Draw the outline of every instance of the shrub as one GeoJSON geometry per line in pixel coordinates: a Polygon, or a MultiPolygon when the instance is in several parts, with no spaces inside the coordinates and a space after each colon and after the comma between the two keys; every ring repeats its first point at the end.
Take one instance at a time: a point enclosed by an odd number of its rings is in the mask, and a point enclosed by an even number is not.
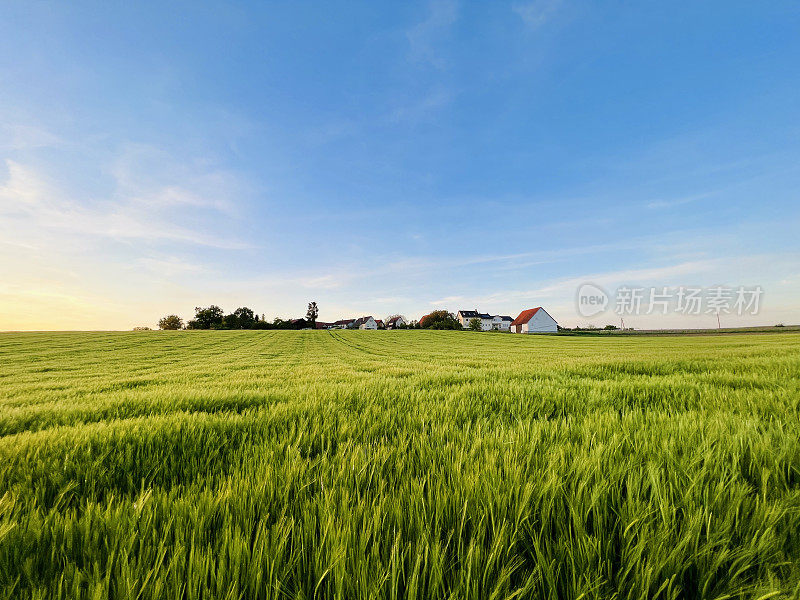
{"type": "Polygon", "coordinates": [[[160,319],[158,323],[159,329],[164,330],[180,330],[183,326],[183,322],[181,318],[176,315],[172,314],[164,317],[160,319]]]}
{"type": "Polygon", "coordinates": [[[444,310],[437,310],[421,318],[419,324],[421,328],[444,330],[457,330],[462,328],[461,325],[454,314],[444,310]]]}

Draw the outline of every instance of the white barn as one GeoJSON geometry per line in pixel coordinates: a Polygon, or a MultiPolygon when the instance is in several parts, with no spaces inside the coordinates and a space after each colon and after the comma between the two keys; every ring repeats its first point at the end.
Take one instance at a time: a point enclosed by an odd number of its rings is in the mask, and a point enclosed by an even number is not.
{"type": "Polygon", "coordinates": [[[535,333],[558,332],[558,327],[557,323],[541,306],[536,308],[524,310],[520,314],[510,325],[510,329],[512,333],[535,333]]]}

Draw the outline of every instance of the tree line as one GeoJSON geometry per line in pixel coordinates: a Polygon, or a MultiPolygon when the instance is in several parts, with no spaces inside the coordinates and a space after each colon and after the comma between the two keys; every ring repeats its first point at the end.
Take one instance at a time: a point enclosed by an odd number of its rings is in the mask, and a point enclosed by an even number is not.
{"type": "MultiPolygon", "coordinates": [[[[271,321],[266,320],[263,314],[260,316],[248,307],[241,307],[228,314],[224,313],[223,309],[216,305],[205,307],[195,307],[195,318],[185,321],[176,314],[167,315],[158,321],[158,329],[167,330],[193,329],[202,330],[223,330],[244,329],[259,330],[282,329],[290,330],[295,329],[315,328],[318,315],[318,305],[312,301],[308,306],[305,318],[285,320],[277,317],[271,321]]],[[[454,314],[445,310],[436,310],[422,317],[419,321],[413,320],[407,325],[400,326],[401,329],[418,329],[459,330],[463,328],[454,314]]]]}
{"type": "Polygon", "coordinates": [[[309,306],[306,318],[285,320],[277,317],[272,321],[268,321],[263,314],[259,316],[255,311],[248,307],[241,307],[228,314],[224,313],[223,309],[216,305],[205,307],[196,307],[194,318],[186,321],[174,314],[168,315],[159,320],[158,325],[159,329],[166,330],[194,329],[205,330],[247,329],[256,330],[281,329],[301,329],[309,327],[314,327],[318,311],[313,301],[309,306]]]}

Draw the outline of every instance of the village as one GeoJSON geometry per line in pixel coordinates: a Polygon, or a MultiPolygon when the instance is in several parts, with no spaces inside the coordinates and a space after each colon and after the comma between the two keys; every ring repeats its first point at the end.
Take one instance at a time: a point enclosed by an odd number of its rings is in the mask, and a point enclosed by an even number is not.
{"type": "MultiPolygon", "coordinates": [[[[310,302],[304,318],[281,319],[277,317],[271,322],[248,307],[241,307],[226,315],[220,306],[195,307],[195,317],[186,321],[174,313],[159,320],[158,328],[164,330],[195,329],[277,329],[300,330],[314,329],[323,330],[381,330],[416,329],[487,331],[513,333],[556,333],[560,326],[543,307],[525,309],[515,318],[505,315],[494,315],[476,310],[458,310],[455,314],[443,309],[435,310],[423,316],[418,320],[410,320],[399,314],[391,315],[383,319],[376,319],[373,315],[341,319],[331,322],[318,320],[319,309],[316,302],[310,302]]],[[[137,330],[150,330],[148,326],[133,328],[137,330]]]]}
{"type": "MultiPolygon", "coordinates": [[[[444,313],[443,318],[447,315],[464,330],[491,331],[518,333],[553,333],[558,331],[558,324],[542,306],[524,310],[515,318],[504,315],[493,315],[476,310],[460,310],[454,315],[445,311],[435,311],[440,313],[444,313]]],[[[418,321],[409,321],[400,315],[395,315],[384,320],[376,319],[372,316],[365,316],[357,318],[341,319],[331,323],[327,322],[315,321],[313,329],[357,329],[364,330],[420,328],[427,328],[426,323],[433,313],[424,316],[418,321]]],[[[303,328],[312,328],[310,323],[303,319],[295,319],[295,323],[303,328]]]]}

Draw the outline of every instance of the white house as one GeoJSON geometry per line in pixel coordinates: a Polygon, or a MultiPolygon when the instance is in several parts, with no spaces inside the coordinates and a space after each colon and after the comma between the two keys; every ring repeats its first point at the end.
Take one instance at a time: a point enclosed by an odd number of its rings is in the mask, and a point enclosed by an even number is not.
{"type": "Polygon", "coordinates": [[[481,319],[481,330],[487,331],[492,329],[492,321],[493,317],[491,315],[484,313],[480,313],[476,310],[459,310],[456,316],[463,329],[468,329],[470,321],[475,318],[481,319]]]}
{"type": "Polygon", "coordinates": [[[463,329],[469,328],[469,322],[474,318],[480,319],[481,323],[481,331],[497,330],[508,331],[513,318],[499,315],[491,315],[484,313],[480,313],[476,310],[459,310],[456,316],[463,329]]]}
{"type": "Polygon", "coordinates": [[[403,326],[407,325],[406,320],[401,316],[396,316],[386,321],[386,329],[394,329],[403,326]]]}
{"type": "Polygon", "coordinates": [[[473,318],[480,318],[477,310],[459,310],[456,315],[457,319],[463,328],[466,329],[469,327],[469,321],[473,318]]]}
{"type": "Polygon", "coordinates": [[[356,319],[342,319],[330,324],[329,329],[364,329],[375,330],[378,328],[378,324],[372,316],[365,317],[361,317],[356,319]]]}
{"type": "Polygon", "coordinates": [[[513,322],[513,318],[509,316],[494,316],[493,319],[493,328],[502,331],[509,331],[511,323],[513,322]],[[497,321],[494,320],[497,319],[497,321]]]}
{"type": "Polygon", "coordinates": [[[377,330],[377,323],[372,316],[357,318],[353,323],[353,328],[356,328],[364,330],[377,330]]]}
{"type": "Polygon", "coordinates": [[[512,333],[533,333],[556,332],[558,327],[557,322],[541,307],[523,310],[516,319],[514,319],[510,325],[510,329],[512,333]]]}

